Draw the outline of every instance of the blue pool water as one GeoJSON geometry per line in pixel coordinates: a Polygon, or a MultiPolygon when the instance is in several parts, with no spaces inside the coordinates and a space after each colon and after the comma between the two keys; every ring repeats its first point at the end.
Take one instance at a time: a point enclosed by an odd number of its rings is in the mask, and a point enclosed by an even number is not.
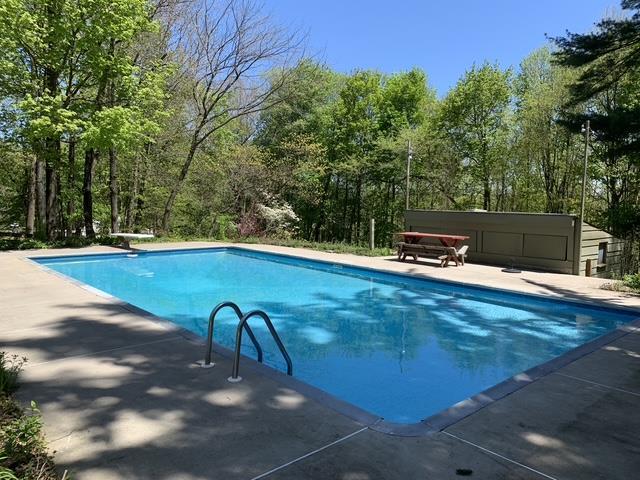
{"type": "MultiPolygon", "coordinates": [[[[636,318],[637,314],[453,284],[236,249],[205,249],[193,251],[142,253],[132,258],[124,254],[35,259],[43,265],[169,320],[205,337],[209,312],[218,303],[227,300],[236,302],[244,312],[258,308],[269,313],[293,361],[295,377],[395,423],[414,423],[525,370],[549,360],[636,318]]],[[[257,318],[251,324],[265,351],[265,363],[283,371],[284,363],[261,321],[257,318]]],[[[232,349],[237,319],[230,310],[222,312],[216,322],[215,340],[232,349]]],[[[251,346],[247,344],[243,353],[254,356],[251,346]]]]}

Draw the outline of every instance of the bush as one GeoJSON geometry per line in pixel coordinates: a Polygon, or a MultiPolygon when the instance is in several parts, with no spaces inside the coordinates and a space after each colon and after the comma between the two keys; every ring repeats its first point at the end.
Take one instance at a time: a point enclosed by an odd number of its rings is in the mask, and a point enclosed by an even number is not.
{"type": "Polygon", "coordinates": [[[263,232],[263,228],[260,220],[254,212],[250,211],[241,216],[240,220],[238,224],[238,233],[241,237],[252,236],[260,236],[263,232]]]}
{"type": "Polygon", "coordinates": [[[257,205],[258,213],[265,225],[265,234],[283,238],[291,238],[296,232],[299,219],[290,205],[285,202],[275,203],[271,206],[260,204],[257,205]]]}
{"type": "Polygon", "coordinates": [[[40,412],[35,402],[31,402],[30,408],[25,412],[11,395],[18,387],[18,375],[27,359],[16,356],[10,356],[0,351],[0,480],[54,480],[58,478],[53,461],[47,450],[45,440],[42,431],[43,424],[40,412]]]}
{"type": "Polygon", "coordinates": [[[258,237],[250,236],[237,239],[236,241],[240,243],[273,245],[297,248],[306,248],[333,253],[343,253],[366,256],[389,256],[395,253],[394,249],[387,247],[378,247],[372,250],[366,246],[343,243],[331,243],[315,242],[299,239],[287,239],[268,237],[258,237]]]}
{"type": "Polygon", "coordinates": [[[3,425],[0,435],[0,439],[3,453],[10,462],[15,465],[28,464],[34,452],[39,452],[44,450],[45,446],[41,431],[42,427],[42,422],[39,410],[35,402],[31,402],[30,411],[26,412],[3,425]]]}
{"type": "Polygon", "coordinates": [[[94,239],[89,239],[85,237],[72,236],[59,240],[55,240],[46,242],[30,238],[0,238],[0,251],[7,250],[22,250],[35,249],[58,248],[75,248],[84,247],[92,245],[118,245],[118,238],[106,236],[99,236],[94,239]]]}
{"type": "Polygon", "coordinates": [[[623,280],[624,285],[629,288],[636,291],[640,292],[640,273],[635,274],[631,275],[626,275],[623,280]]]}
{"type": "Polygon", "coordinates": [[[19,373],[26,362],[26,358],[15,355],[9,356],[4,352],[0,352],[0,395],[10,395],[18,388],[18,377],[19,373]]]}
{"type": "Polygon", "coordinates": [[[55,465],[47,450],[42,430],[42,419],[36,404],[32,401],[30,409],[26,412],[21,409],[11,397],[4,397],[2,404],[3,408],[13,412],[13,415],[4,415],[0,427],[0,480],[56,480],[58,477],[55,470],[55,465]]]}
{"type": "Polygon", "coordinates": [[[238,232],[238,228],[234,221],[234,217],[230,215],[222,214],[216,218],[214,225],[214,234],[215,238],[222,240],[226,240],[230,237],[232,238],[236,237],[238,232]]]}
{"type": "Polygon", "coordinates": [[[0,251],[7,250],[15,250],[36,249],[47,248],[47,244],[41,241],[33,239],[21,238],[0,238],[0,251]]]}

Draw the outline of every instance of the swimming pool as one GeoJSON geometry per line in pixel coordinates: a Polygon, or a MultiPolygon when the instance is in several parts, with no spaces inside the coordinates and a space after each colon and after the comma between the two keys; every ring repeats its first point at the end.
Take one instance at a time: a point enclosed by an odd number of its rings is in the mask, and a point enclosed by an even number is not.
{"type": "MultiPolygon", "coordinates": [[[[558,356],[639,317],[637,313],[585,305],[370,270],[236,248],[205,249],[139,253],[133,257],[125,253],[31,259],[36,262],[168,320],[198,335],[206,336],[209,313],[217,303],[228,300],[237,303],[244,312],[259,308],[269,313],[293,361],[295,377],[390,422],[413,424],[508,378],[558,356]]],[[[265,364],[284,371],[284,362],[261,320],[250,323],[265,352],[265,364]]],[[[232,349],[238,318],[230,311],[222,311],[216,321],[215,341],[232,349]]],[[[242,353],[255,358],[255,353],[245,335],[242,353]]]]}

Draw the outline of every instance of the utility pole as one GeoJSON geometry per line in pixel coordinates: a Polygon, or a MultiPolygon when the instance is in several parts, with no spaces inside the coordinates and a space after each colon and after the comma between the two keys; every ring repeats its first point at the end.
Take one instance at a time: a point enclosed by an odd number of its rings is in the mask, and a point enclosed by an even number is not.
{"type": "Polygon", "coordinates": [[[585,124],[582,127],[582,131],[585,135],[584,163],[583,168],[583,175],[581,195],[580,220],[582,224],[584,220],[585,207],[586,195],[587,173],[588,163],[589,149],[590,133],[590,120],[587,120],[585,124]]]}
{"type": "MultiPolygon", "coordinates": [[[[580,272],[581,262],[582,236],[582,226],[585,215],[586,189],[587,183],[587,176],[589,149],[589,145],[591,132],[589,119],[582,126],[581,132],[585,135],[584,155],[583,174],[581,196],[581,201],[579,215],[574,231],[575,240],[574,245],[574,260],[573,273],[578,276],[580,272]]],[[[586,265],[585,267],[585,275],[587,275],[591,272],[586,272],[586,265]]]]}
{"type": "Polygon", "coordinates": [[[408,144],[406,174],[406,196],[405,209],[407,210],[409,209],[410,191],[410,170],[413,153],[411,142],[409,139],[408,144]]]}
{"type": "Polygon", "coordinates": [[[369,240],[369,246],[370,250],[374,250],[375,248],[375,219],[371,217],[370,221],[369,240]]]}

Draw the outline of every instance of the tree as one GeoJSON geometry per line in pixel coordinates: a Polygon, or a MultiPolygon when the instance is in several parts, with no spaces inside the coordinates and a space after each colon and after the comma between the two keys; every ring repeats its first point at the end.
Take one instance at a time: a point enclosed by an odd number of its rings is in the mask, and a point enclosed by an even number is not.
{"type": "Polygon", "coordinates": [[[480,67],[474,67],[466,73],[444,100],[441,112],[441,127],[449,135],[459,154],[468,164],[473,177],[483,186],[483,209],[491,210],[492,205],[492,182],[494,171],[504,159],[507,153],[506,144],[508,128],[507,123],[510,99],[510,71],[502,71],[496,66],[485,64],[480,67]]]}
{"type": "Polygon", "coordinates": [[[180,55],[182,72],[190,94],[189,117],[184,127],[189,131],[190,144],[181,168],[165,204],[162,222],[163,231],[168,231],[174,202],[183,185],[196,154],[201,145],[216,132],[235,120],[267,109],[281,100],[274,94],[294,79],[283,73],[275,83],[266,78],[266,68],[277,69],[295,62],[300,40],[296,33],[287,33],[273,25],[269,18],[262,13],[256,4],[249,0],[227,0],[220,4],[203,0],[196,0],[190,13],[177,28],[180,36],[176,53],[180,55]]]}
{"type": "Polygon", "coordinates": [[[301,232],[304,237],[319,240],[328,216],[327,205],[333,174],[333,164],[335,157],[328,147],[332,144],[331,109],[339,97],[339,92],[346,78],[307,58],[295,66],[296,72],[291,75],[298,80],[282,88],[275,94],[281,101],[261,113],[255,142],[269,151],[268,166],[274,190],[292,205],[301,218],[301,232]]]}
{"type": "Polygon", "coordinates": [[[606,18],[597,23],[594,31],[585,34],[567,33],[567,37],[557,37],[553,39],[558,48],[554,55],[557,61],[564,66],[581,69],[580,75],[572,87],[573,102],[580,102],[593,98],[596,94],[609,89],[618,83],[621,79],[637,70],[640,63],[640,0],[622,0],[621,5],[623,9],[629,11],[630,15],[619,18],[606,18]]]}
{"type": "MultiPolygon", "coordinates": [[[[66,168],[69,172],[69,179],[73,180],[76,142],[93,119],[92,115],[101,110],[106,103],[108,88],[113,88],[115,79],[133,75],[126,47],[140,32],[150,28],[146,0],[61,0],[57,1],[7,0],[0,11],[0,36],[2,43],[0,63],[6,73],[1,80],[11,106],[19,112],[21,119],[19,127],[37,158],[31,175],[35,177],[39,233],[50,238],[60,234],[62,211],[60,199],[63,189],[61,176],[66,168]],[[63,153],[65,143],[69,144],[67,162],[63,153]]],[[[85,225],[88,235],[93,235],[91,190],[95,156],[94,147],[89,147],[86,154],[84,187],[85,207],[85,225]]]]}
{"type": "Polygon", "coordinates": [[[534,52],[522,61],[519,73],[514,82],[516,98],[515,126],[516,136],[515,142],[516,156],[522,164],[510,167],[518,171],[517,183],[520,194],[518,210],[544,211],[554,213],[567,213],[575,210],[575,201],[580,180],[583,154],[583,139],[568,127],[558,121],[572,111],[579,111],[574,107],[568,111],[564,104],[575,76],[575,71],[552,64],[552,53],[547,46],[534,52]],[[544,194],[544,200],[540,199],[538,192],[544,194]]]}
{"type": "Polygon", "coordinates": [[[599,22],[594,31],[586,34],[569,33],[564,37],[554,39],[559,49],[555,54],[556,62],[579,70],[579,76],[572,88],[568,102],[571,106],[583,101],[587,107],[583,114],[569,115],[565,122],[576,130],[588,118],[594,133],[594,159],[597,163],[592,165],[591,172],[598,182],[596,192],[603,192],[602,198],[605,208],[594,218],[599,225],[617,235],[628,238],[624,270],[637,270],[640,263],[640,218],[637,213],[640,209],[640,11],[640,0],[623,0],[622,7],[630,14],[617,18],[607,18],[599,22]]]}

